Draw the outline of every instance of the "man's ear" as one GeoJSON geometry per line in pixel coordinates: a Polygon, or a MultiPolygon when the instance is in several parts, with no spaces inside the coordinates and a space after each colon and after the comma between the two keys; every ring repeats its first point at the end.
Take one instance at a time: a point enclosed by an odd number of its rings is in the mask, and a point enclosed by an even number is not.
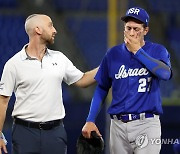
{"type": "Polygon", "coordinates": [[[38,27],[36,27],[35,30],[36,33],[40,35],[42,34],[42,29],[38,27]]]}
{"type": "Polygon", "coordinates": [[[144,35],[148,35],[147,34],[149,31],[149,27],[145,27],[144,30],[144,35]]]}

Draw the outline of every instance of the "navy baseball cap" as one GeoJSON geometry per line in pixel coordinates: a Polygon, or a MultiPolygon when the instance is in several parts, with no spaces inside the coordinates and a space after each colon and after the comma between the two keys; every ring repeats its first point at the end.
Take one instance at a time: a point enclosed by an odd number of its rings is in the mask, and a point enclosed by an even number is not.
{"type": "Polygon", "coordinates": [[[128,9],[125,16],[121,17],[121,20],[126,21],[127,18],[130,17],[134,18],[142,22],[147,26],[148,26],[149,20],[149,16],[147,12],[145,12],[147,11],[139,7],[134,7],[129,9],[128,9]]]}

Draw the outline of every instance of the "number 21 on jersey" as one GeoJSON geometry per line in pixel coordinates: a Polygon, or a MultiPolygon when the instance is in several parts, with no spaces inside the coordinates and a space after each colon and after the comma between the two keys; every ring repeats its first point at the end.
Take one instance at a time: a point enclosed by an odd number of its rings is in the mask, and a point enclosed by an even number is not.
{"type": "Polygon", "coordinates": [[[149,78],[143,78],[139,79],[139,83],[138,92],[148,92],[150,89],[152,77],[147,77],[149,78]]]}

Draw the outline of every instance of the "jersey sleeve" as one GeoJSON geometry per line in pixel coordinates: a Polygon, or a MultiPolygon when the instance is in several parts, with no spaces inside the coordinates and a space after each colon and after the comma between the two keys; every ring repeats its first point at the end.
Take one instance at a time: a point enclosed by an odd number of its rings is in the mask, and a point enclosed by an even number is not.
{"type": "Polygon", "coordinates": [[[15,79],[16,75],[15,72],[15,68],[14,68],[12,63],[8,62],[7,62],[4,67],[3,72],[1,77],[0,86],[0,95],[9,96],[11,96],[14,90],[15,84],[15,79]]]}
{"type": "Polygon", "coordinates": [[[108,58],[107,54],[106,54],[101,63],[97,73],[95,77],[95,79],[98,83],[98,84],[107,90],[109,90],[109,89],[111,86],[112,81],[111,80],[109,76],[108,65],[108,58]]]}
{"type": "Polygon", "coordinates": [[[74,66],[72,62],[65,56],[64,55],[65,61],[65,74],[63,80],[65,82],[69,85],[70,85],[76,82],[81,79],[84,73],[82,72],[74,66]]]}
{"type": "Polygon", "coordinates": [[[92,121],[90,122],[95,122],[96,118],[98,115],[100,111],[102,106],[104,103],[104,101],[108,93],[109,92],[105,90],[99,85],[97,85],[97,86],[94,93],[93,97],[91,101],[91,105],[90,107],[89,114],[86,121],[88,122],[92,121]]]}
{"type": "Polygon", "coordinates": [[[159,60],[163,62],[170,67],[171,67],[170,56],[169,52],[167,50],[164,46],[160,45],[157,45],[155,49],[156,51],[154,55],[153,55],[155,59],[159,60]]]}
{"type": "Polygon", "coordinates": [[[157,44],[155,48],[153,48],[154,54],[151,56],[145,52],[142,48],[138,50],[136,54],[135,55],[136,58],[147,67],[147,69],[160,79],[165,80],[169,80],[172,76],[171,66],[170,61],[170,57],[166,49],[159,45],[157,49],[157,44]]]}

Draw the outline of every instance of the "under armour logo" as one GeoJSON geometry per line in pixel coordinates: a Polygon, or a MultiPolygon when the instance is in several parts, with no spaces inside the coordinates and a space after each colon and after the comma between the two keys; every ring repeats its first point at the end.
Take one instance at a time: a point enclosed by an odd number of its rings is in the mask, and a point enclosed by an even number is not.
{"type": "Polygon", "coordinates": [[[53,64],[53,66],[57,65],[57,63],[56,62],[51,64],[53,64]]]}

